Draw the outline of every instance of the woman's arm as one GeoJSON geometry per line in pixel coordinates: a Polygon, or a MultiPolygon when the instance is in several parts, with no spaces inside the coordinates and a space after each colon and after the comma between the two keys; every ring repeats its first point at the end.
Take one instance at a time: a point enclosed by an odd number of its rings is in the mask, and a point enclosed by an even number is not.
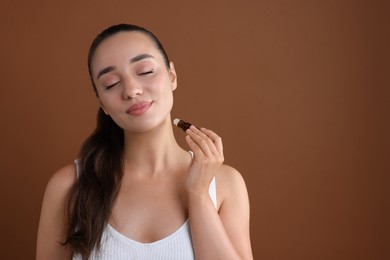
{"type": "Polygon", "coordinates": [[[187,185],[189,208],[189,216],[192,236],[196,259],[253,259],[250,240],[249,227],[249,202],[246,187],[243,179],[239,172],[232,168],[222,164],[223,160],[222,142],[220,137],[211,131],[203,128],[201,130],[191,127],[187,132],[186,140],[191,149],[194,153],[194,158],[187,179],[187,185]],[[211,181],[215,175],[218,194],[218,199],[221,203],[218,213],[215,208],[208,193],[208,188],[211,181]]]}
{"type": "Polygon", "coordinates": [[[66,234],[66,212],[67,199],[70,189],[75,181],[76,177],[75,169],[74,165],[69,165],[56,172],[51,178],[47,185],[43,200],[39,225],[37,238],[36,259],[38,260],[67,259],[67,260],[71,259],[71,251],[68,247],[61,244],[65,240],[66,234]]]}

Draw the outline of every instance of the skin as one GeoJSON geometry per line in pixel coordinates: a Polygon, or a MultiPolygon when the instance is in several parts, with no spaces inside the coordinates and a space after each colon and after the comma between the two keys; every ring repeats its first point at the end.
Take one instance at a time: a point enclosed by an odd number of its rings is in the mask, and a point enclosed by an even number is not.
{"type": "MultiPolygon", "coordinates": [[[[92,71],[101,107],[125,132],[124,165],[124,178],[108,224],[125,236],[133,240],[145,243],[159,240],[170,235],[189,218],[196,259],[253,259],[250,242],[249,229],[249,205],[246,187],[243,179],[237,170],[224,164],[222,140],[215,132],[204,128],[199,129],[192,127],[186,131],[186,140],[190,150],[194,152],[194,158],[179,146],[174,138],[170,114],[173,103],[173,92],[177,87],[177,76],[172,61],[169,69],[165,66],[162,56],[148,37],[138,32],[121,32],[105,40],[97,49],[92,62],[92,71]],[[150,106],[142,115],[130,115],[127,111],[129,106],[146,100],[150,106]],[[216,211],[208,192],[209,184],[214,177],[216,178],[218,206],[216,211]],[[148,55],[132,63],[131,59],[144,54],[148,55]]],[[[37,259],[71,259],[70,249],[60,245],[57,241],[64,241],[66,224],[65,215],[66,196],[76,179],[75,165],[68,165],[55,173],[49,181],[44,196],[38,233],[37,252],[37,259]]]]}

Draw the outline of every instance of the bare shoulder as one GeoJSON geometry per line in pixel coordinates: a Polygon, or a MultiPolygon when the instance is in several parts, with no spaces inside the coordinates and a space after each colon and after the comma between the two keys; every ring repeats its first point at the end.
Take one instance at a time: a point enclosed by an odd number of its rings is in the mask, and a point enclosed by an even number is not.
{"type": "Polygon", "coordinates": [[[65,241],[67,225],[66,210],[69,192],[76,180],[76,172],[75,165],[69,164],[55,172],[51,177],[47,185],[42,204],[41,213],[38,230],[37,240],[36,259],[70,259],[70,252],[69,248],[62,246],[61,243],[65,241]]]}
{"type": "Polygon", "coordinates": [[[48,183],[48,186],[54,186],[57,188],[64,189],[68,188],[73,185],[76,179],[76,169],[75,164],[69,164],[57,170],[51,177],[48,183]]]}
{"type": "Polygon", "coordinates": [[[61,194],[68,193],[68,192],[73,185],[76,180],[76,171],[75,166],[74,164],[70,164],[61,168],[54,173],[49,180],[46,188],[46,195],[48,194],[47,193],[52,194],[56,194],[60,195],[61,194]]]}
{"type": "Polygon", "coordinates": [[[227,165],[223,165],[220,170],[220,171],[216,176],[216,185],[218,206],[218,214],[227,233],[233,244],[243,259],[253,259],[251,247],[249,221],[250,223],[250,209],[248,193],[244,179],[239,171],[232,167],[227,165]]]}
{"type": "Polygon", "coordinates": [[[231,181],[233,177],[233,180],[236,180],[237,178],[242,179],[242,177],[239,171],[233,167],[226,164],[223,164],[220,169],[220,172],[218,172],[218,177],[216,178],[220,178],[222,180],[226,180],[231,181]]]}
{"type": "Polygon", "coordinates": [[[236,198],[241,198],[241,200],[246,200],[247,196],[248,196],[247,191],[246,185],[244,179],[239,171],[231,166],[224,164],[216,176],[217,195],[219,199],[218,200],[218,204],[222,204],[225,200],[231,198],[231,197],[236,198]]]}
{"type": "Polygon", "coordinates": [[[52,175],[47,184],[43,200],[42,207],[42,213],[47,213],[49,214],[54,213],[58,214],[65,209],[65,205],[67,200],[68,195],[72,187],[76,180],[76,169],[74,164],[70,164],[63,167],[58,170],[52,175]]]}
{"type": "Polygon", "coordinates": [[[221,187],[221,188],[225,187],[228,189],[241,189],[245,186],[245,182],[240,172],[236,169],[228,165],[224,164],[223,164],[220,170],[216,176],[216,181],[221,187]]]}

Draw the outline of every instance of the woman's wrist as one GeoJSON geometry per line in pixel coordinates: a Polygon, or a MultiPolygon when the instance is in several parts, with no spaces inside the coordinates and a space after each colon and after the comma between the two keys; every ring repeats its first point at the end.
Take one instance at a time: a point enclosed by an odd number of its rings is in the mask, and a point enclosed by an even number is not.
{"type": "Polygon", "coordinates": [[[202,201],[206,201],[210,200],[210,196],[208,190],[194,190],[196,189],[188,190],[187,188],[187,195],[189,202],[189,203],[194,202],[202,201]]]}

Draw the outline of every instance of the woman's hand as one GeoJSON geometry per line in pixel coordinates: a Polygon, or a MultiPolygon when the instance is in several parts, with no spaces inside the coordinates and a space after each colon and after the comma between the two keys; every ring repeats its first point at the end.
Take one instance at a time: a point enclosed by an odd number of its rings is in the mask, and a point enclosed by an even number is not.
{"type": "Polygon", "coordinates": [[[222,142],[221,138],[213,132],[204,128],[198,129],[192,125],[186,132],[187,133],[186,140],[194,155],[189,170],[186,182],[186,187],[188,194],[188,209],[192,240],[196,259],[248,259],[253,260],[249,232],[249,203],[245,183],[242,177],[238,171],[231,167],[223,164],[224,160],[222,142]],[[218,209],[216,209],[211,200],[208,192],[210,183],[215,176],[218,187],[218,209]]]}
{"type": "Polygon", "coordinates": [[[209,185],[224,161],[222,139],[212,131],[204,128],[199,129],[193,126],[191,126],[187,131],[186,141],[193,153],[193,158],[187,178],[186,188],[189,193],[200,195],[208,194],[209,185]]]}

